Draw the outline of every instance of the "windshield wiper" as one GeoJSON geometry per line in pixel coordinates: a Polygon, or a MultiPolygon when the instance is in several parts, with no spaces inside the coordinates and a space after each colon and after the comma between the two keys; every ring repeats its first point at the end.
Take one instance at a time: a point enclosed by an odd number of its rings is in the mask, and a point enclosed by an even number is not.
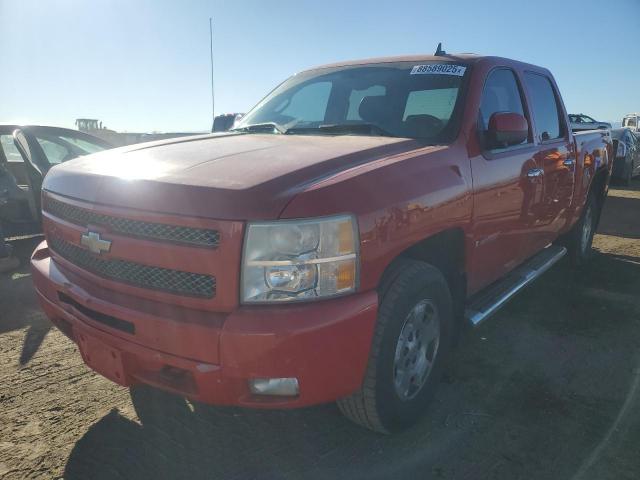
{"type": "Polygon", "coordinates": [[[288,134],[295,133],[310,132],[319,131],[323,133],[350,134],[348,133],[361,134],[376,134],[380,136],[385,136],[394,137],[394,135],[376,124],[368,123],[355,123],[353,124],[332,124],[320,125],[316,127],[301,127],[297,128],[293,127],[287,130],[288,134]]]}
{"type": "Polygon", "coordinates": [[[259,123],[231,129],[229,131],[251,132],[256,132],[272,130],[276,130],[278,133],[283,134],[287,133],[287,129],[278,124],[274,122],[265,122],[263,123],[259,123]]]}

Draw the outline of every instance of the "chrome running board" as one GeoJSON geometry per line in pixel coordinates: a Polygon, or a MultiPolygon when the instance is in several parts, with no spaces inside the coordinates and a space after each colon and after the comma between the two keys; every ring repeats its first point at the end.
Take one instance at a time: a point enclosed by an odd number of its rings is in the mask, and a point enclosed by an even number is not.
{"type": "Polygon", "coordinates": [[[472,297],[469,301],[465,310],[465,318],[475,326],[496,312],[521,290],[540,276],[561,259],[567,252],[566,248],[557,246],[551,245],[524,263],[504,278],[496,282],[472,297]]]}

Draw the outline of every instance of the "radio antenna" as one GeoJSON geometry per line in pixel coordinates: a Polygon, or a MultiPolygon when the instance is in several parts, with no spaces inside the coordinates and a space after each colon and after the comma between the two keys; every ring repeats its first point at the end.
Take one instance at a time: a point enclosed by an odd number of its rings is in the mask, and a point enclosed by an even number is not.
{"type": "Polygon", "coordinates": [[[213,34],[212,21],[212,17],[209,18],[210,34],[210,56],[211,78],[211,91],[212,113],[212,118],[216,117],[215,116],[215,106],[214,87],[213,64],[213,34]]]}
{"type": "Polygon", "coordinates": [[[437,56],[442,56],[446,55],[446,53],[442,48],[442,43],[440,42],[437,47],[436,51],[434,55],[437,56]]]}

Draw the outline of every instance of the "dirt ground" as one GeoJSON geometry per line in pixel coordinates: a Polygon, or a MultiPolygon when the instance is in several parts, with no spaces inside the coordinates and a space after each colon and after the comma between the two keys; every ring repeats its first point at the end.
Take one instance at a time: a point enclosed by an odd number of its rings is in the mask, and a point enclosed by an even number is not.
{"type": "Polygon", "coordinates": [[[18,272],[0,277],[0,473],[2,479],[48,478],[85,479],[153,478],[228,479],[264,478],[269,479],[327,478],[334,479],[423,478],[444,479],[640,479],[640,230],[640,182],[632,188],[611,190],[595,242],[597,253],[590,267],[575,273],[564,260],[491,319],[464,335],[428,414],[416,427],[396,436],[380,436],[352,425],[331,405],[297,411],[276,412],[204,407],[175,410],[161,429],[140,426],[126,391],[85,368],[73,343],[51,327],[36,305],[26,260],[35,243],[24,241],[15,245],[25,264],[18,272]]]}

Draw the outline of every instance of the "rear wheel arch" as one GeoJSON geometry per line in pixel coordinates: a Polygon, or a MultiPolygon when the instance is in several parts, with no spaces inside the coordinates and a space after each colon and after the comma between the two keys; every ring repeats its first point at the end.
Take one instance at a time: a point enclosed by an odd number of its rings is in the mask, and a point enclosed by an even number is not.
{"type": "Polygon", "coordinates": [[[609,176],[608,170],[602,169],[595,174],[587,191],[587,195],[593,195],[597,203],[598,207],[596,226],[597,227],[599,222],[601,210],[606,198],[609,176]]]}

